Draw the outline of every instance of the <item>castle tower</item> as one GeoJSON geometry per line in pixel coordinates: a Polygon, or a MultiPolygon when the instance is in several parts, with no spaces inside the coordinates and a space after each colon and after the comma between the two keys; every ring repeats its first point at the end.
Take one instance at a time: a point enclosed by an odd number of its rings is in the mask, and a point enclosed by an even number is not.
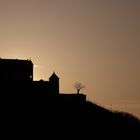
{"type": "Polygon", "coordinates": [[[59,93],[59,77],[54,73],[56,72],[54,72],[49,79],[51,90],[52,93],[59,93]]]}
{"type": "Polygon", "coordinates": [[[13,94],[17,92],[18,94],[20,93],[21,95],[21,92],[25,94],[26,92],[28,95],[33,79],[33,64],[31,60],[26,60],[10,59],[0,59],[0,88],[1,92],[5,91],[5,93],[13,93],[13,94]]]}

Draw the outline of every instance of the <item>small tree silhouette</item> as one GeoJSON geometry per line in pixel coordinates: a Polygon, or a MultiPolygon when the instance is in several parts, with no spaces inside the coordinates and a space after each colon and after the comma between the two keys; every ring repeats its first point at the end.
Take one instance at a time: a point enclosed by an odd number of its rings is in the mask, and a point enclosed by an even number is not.
{"type": "Polygon", "coordinates": [[[81,89],[85,88],[85,84],[84,86],[81,82],[75,82],[74,86],[77,91],[77,93],[78,95],[81,89]]]}

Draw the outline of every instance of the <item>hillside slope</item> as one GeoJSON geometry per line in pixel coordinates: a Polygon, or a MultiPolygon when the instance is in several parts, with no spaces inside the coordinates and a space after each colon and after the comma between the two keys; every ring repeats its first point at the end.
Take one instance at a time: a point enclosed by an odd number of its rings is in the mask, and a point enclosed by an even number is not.
{"type": "MultiPolygon", "coordinates": [[[[140,129],[140,120],[130,114],[118,112],[114,113],[93,103],[87,101],[83,102],[52,102],[47,103],[44,97],[39,98],[35,97],[37,98],[7,99],[3,100],[2,105],[2,115],[1,115],[7,126],[13,130],[13,126],[18,129],[14,131],[25,130],[34,136],[40,133],[46,137],[52,137],[57,135],[60,138],[66,136],[71,138],[76,137],[82,138],[83,137],[91,138],[100,137],[111,138],[113,134],[115,137],[120,138],[133,137],[131,138],[139,137],[140,129]]],[[[22,133],[23,131],[17,132],[22,133]]],[[[24,135],[26,134],[24,131],[24,135]]]]}

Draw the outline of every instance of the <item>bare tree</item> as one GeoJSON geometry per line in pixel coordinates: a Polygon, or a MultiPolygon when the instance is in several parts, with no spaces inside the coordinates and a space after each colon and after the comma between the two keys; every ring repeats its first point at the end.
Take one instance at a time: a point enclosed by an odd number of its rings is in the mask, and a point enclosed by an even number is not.
{"type": "Polygon", "coordinates": [[[78,95],[81,89],[85,88],[85,84],[84,86],[81,82],[75,82],[74,86],[77,91],[77,93],[78,95]]]}

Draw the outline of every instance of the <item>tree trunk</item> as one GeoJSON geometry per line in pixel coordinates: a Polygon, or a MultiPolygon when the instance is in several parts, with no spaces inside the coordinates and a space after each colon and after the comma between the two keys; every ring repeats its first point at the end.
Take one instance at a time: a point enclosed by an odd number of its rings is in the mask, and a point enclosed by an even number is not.
{"type": "Polygon", "coordinates": [[[77,94],[79,94],[80,89],[77,89],[77,94]]]}

